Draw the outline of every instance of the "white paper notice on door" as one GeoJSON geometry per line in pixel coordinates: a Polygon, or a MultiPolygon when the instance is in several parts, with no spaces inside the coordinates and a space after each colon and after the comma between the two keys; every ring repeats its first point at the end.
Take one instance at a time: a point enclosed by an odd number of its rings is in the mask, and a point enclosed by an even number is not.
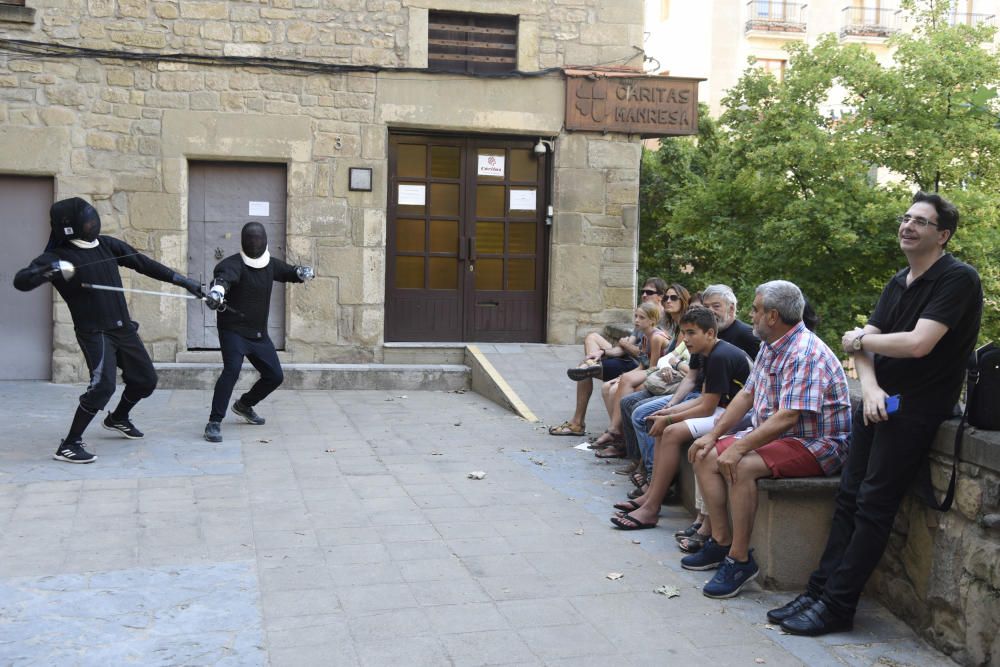
{"type": "Polygon", "coordinates": [[[478,155],[478,164],[477,175],[482,176],[490,176],[503,177],[505,172],[505,157],[501,155],[478,155]]]}
{"type": "Polygon", "coordinates": [[[249,201],[248,214],[249,216],[260,217],[269,217],[269,201],[249,201]]]}
{"type": "Polygon", "coordinates": [[[516,189],[512,188],[510,191],[510,210],[536,210],[536,189],[516,189]]]}
{"type": "Polygon", "coordinates": [[[398,188],[398,199],[397,203],[400,205],[414,205],[421,206],[425,205],[425,198],[426,186],[422,185],[404,185],[400,184],[398,188]]]}

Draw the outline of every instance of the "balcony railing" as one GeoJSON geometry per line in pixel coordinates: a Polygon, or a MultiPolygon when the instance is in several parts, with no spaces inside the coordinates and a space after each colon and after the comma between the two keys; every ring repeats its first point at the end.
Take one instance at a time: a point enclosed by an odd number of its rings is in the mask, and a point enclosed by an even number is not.
{"type": "Polygon", "coordinates": [[[886,38],[899,30],[899,14],[897,10],[884,7],[860,7],[852,6],[843,8],[840,34],[841,38],[849,37],[872,38],[886,38]]]}
{"type": "Polygon", "coordinates": [[[748,19],[745,26],[745,33],[756,32],[804,33],[806,29],[805,11],[807,4],[764,0],[750,0],[747,4],[747,13],[748,19]]]}
{"type": "Polygon", "coordinates": [[[977,14],[956,12],[948,15],[948,20],[951,25],[967,25],[975,27],[983,25],[993,26],[996,25],[996,16],[991,14],[977,14]]]}

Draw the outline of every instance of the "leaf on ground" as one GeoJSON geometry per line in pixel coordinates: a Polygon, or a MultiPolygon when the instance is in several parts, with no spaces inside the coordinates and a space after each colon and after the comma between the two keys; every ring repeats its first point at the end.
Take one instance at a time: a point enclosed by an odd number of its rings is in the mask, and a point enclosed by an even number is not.
{"type": "Polygon", "coordinates": [[[444,454],[435,450],[430,453],[433,456],[441,456],[444,454]]]}
{"type": "Polygon", "coordinates": [[[631,542],[633,544],[637,544],[635,545],[641,544],[641,541],[637,539],[632,539],[631,542]]]}
{"type": "Polygon", "coordinates": [[[269,439],[259,439],[258,442],[260,443],[267,444],[271,442],[271,440],[269,439]]]}
{"type": "Polygon", "coordinates": [[[486,471],[472,471],[467,474],[468,479],[481,480],[486,477],[486,471]]]}
{"type": "Polygon", "coordinates": [[[577,535],[582,535],[584,534],[584,530],[581,528],[575,531],[576,536],[577,535]]]}
{"type": "Polygon", "coordinates": [[[396,397],[402,399],[406,399],[409,397],[405,395],[400,395],[396,397]]]}
{"type": "Polygon", "coordinates": [[[757,664],[765,664],[766,662],[763,658],[759,658],[759,656],[757,659],[756,657],[754,662],[757,664]]]}
{"type": "Polygon", "coordinates": [[[327,450],[323,450],[327,453],[333,453],[337,450],[333,449],[325,449],[327,450]]]}
{"type": "Polygon", "coordinates": [[[606,579],[612,580],[616,580],[620,579],[624,577],[624,574],[619,572],[611,572],[606,575],[606,579]]]}
{"type": "Polygon", "coordinates": [[[521,448],[521,450],[519,451],[523,452],[528,453],[526,452],[531,452],[532,450],[528,448],[521,448]]]}
{"type": "Polygon", "coordinates": [[[544,466],[545,465],[545,461],[540,459],[537,459],[533,457],[530,457],[529,460],[536,465],[540,466],[544,466]]]}
{"type": "Polygon", "coordinates": [[[772,624],[768,623],[763,625],[764,629],[769,630],[777,630],[778,628],[779,627],[772,624]]]}
{"type": "Polygon", "coordinates": [[[663,585],[653,590],[655,593],[663,595],[668,598],[680,597],[680,592],[678,588],[671,586],[663,585]]]}

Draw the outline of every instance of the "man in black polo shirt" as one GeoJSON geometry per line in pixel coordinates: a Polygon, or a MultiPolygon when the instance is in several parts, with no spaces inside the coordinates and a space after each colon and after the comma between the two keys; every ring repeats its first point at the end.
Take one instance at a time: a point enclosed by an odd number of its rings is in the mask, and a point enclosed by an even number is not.
{"type": "Polygon", "coordinates": [[[718,338],[731,344],[743,350],[754,361],[760,349],[761,340],[754,334],[752,327],[736,318],[737,300],[733,291],[729,286],[722,284],[714,284],[708,286],[702,293],[702,304],[714,312],[719,323],[718,338]]]}
{"type": "Polygon", "coordinates": [[[863,405],[855,413],[849,456],[844,467],[829,538],[817,570],[812,574],[806,592],[782,607],[768,612],[768,619],[792,634],[817,635],[850,629],[861,591],[883,554],[900,501],[923,463],[940,423],[949,417],[960,392],[967,361],[977,341],[984,295],[976,270],[945,252],[945,247],[957,228],[959,213],[951,203],[935,194],[917,193],[907,213],[899,218],[898,240],[909,264],[887,284],[866,327],[845,332],[842,342],[844,351],[853,354],[863,391],[863,405]],[[887,410],[887,398],[900,396],[898,412],[887,410]]]}

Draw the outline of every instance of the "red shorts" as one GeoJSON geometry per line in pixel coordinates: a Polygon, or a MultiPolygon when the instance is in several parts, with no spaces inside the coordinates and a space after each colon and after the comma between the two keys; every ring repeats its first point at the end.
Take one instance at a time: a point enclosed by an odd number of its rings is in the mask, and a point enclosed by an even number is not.
{"type": "MultiPolygon", "coordinates": [[[[783,438],[766,444],[754,451],[761,457],[771,472],[773,478],[782,478],[824,476],[823,471],[816,459],[803,444],[793,438],[783,438]]],[[[736,441],[735,436],[726,436],[717,441],[716,450],[719,455],[736,441]]]]}

